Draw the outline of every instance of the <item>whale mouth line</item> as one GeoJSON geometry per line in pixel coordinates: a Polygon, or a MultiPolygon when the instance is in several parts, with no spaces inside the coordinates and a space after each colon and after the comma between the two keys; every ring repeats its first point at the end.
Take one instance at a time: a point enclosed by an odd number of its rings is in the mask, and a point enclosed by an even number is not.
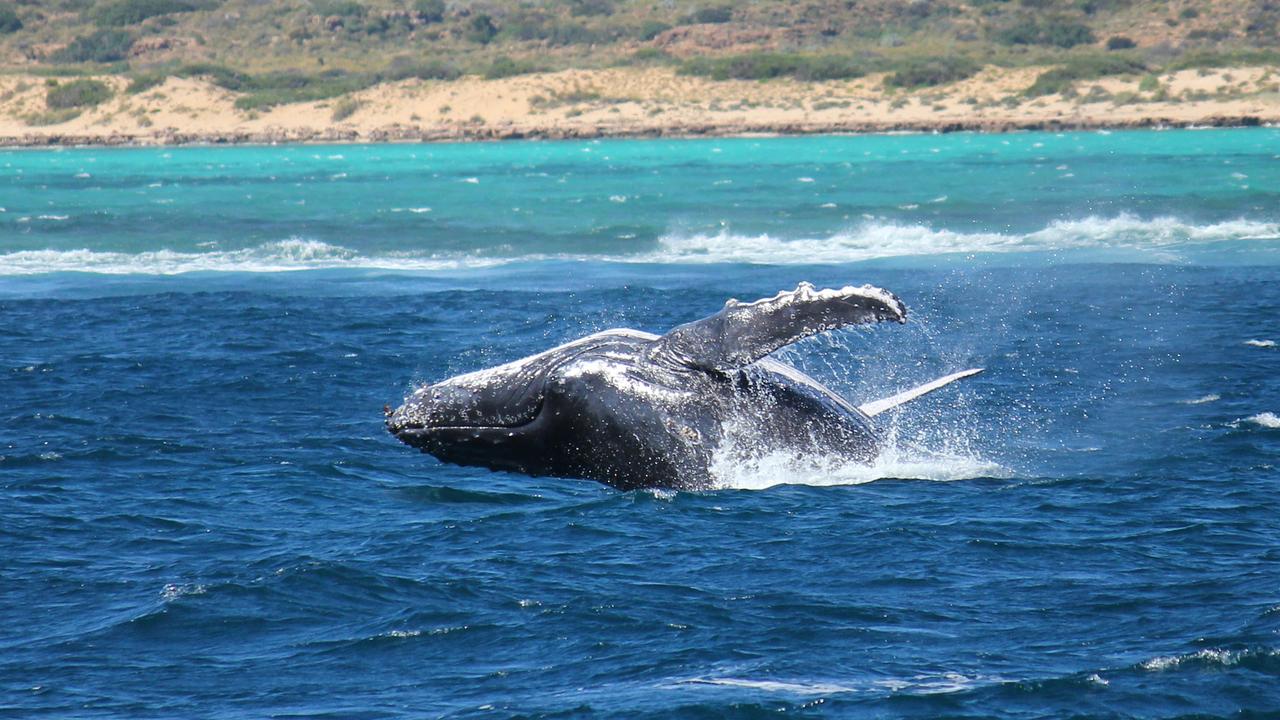
{"type": "Polygon", "coordinates": [[[452,431],[485,430],[514,430],[524,428],[534,423],[539,418],[536,412],[533,417],[527,421],[510,424],[491,424],[445,425],[432,425],[419,423],[407,424],[392,428],[391,423],[387,423],[388,431],[395,435],[411,432],[452,431]]]}
{"type": "Polygon", "coordinates": [[[398,433],[406,431],[473,430],[490,429],[517,429],[529,425],[532,421],[523,423],[507,425],[423,425],[404,426],[400,428],[392,430],[393,433],[398,433]]]}

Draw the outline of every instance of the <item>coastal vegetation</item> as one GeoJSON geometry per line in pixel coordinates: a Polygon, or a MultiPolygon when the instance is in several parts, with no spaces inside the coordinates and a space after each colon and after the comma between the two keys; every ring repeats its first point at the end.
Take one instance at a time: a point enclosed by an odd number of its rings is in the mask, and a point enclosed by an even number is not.
{"type": "Polygon", "coordinates": [[[46,104],[49,109],[54,110],[77,108],[98,105],[111,97],[112,91],[106,84],[100,81],[91,79],[78,79],[64,83],[60,83],[55,80],[51,80],[46,95],[46,104]]]}
{"type": "Polygon", "coordinates": [[[1075,56],[1059,65],[1040,74],[1025,93],[1030,96],[1039,96],[1057,93],[1069,92],[1077,81],[1119,75],[1134,75],[1146,73],[1150,68],[1142,60],[1128,56],[1090,54],[1075,56]]]}
{"type": "MultiPolygon", "coordinates": [[[[1082,102],[1116,94],[1131,102],[1166,99],[1167,82],[1159,79],[1179,71],[1244,67],[1280,68],[1280,3],[1270,0],[1029,0],[760,0],[750,3],[685,0],[657,3],[634,0],[79,0],[0,0],[0,73],[53,77],[124,78],[124,97],[150,92],[170,79],[197,79],[228,93],[240,113],[257,113],[293,103],[333,101],[334,116],[350,117],[362,104],[354,97],[376,86],[405,81],[454,81],[467,76],[493,81],[564,70],[604,71],[613,68],[662,69],[690,79],[800,84],[866,81],[888,95],[897,108],[910,104],[904,94],[930,93],[929,105],[947,106],[937,91],[977,76],[988,68],[1022,83],[992,98],[973,93],[955,100],[979,108],[1062,96],[1082,102]],[[1132,82],[1132,89],[1104,91],[1096,83],[1117,78],[1132,82]]],[[[630,93],[651,117],[664,113],[662,101],[630,93]]],[[[821,96],[808,104],[818,110],[851,106],[848,100],[821,96]]],[[[1237,88],[1196,88],[1197,94],[1244,92],[1237,88]]],[[[760,101],[744,96],[734,106],[756,106],[760,101]]],[[[548,99],[576,91],[540,92],[548,99]]],[[[556,106],[550,99],[530,107],[556,106]]],[[[32,116],[30,108],[10,111],[32,116]]]]}
{"type": "Polygon", "coordinates": [[[866,74],[873,65],[865,59],[843,55],[819,55],[795,53],[755,52],[735,55],[694,57],[684,61],[679,67],[683,74],[703,76],[718,80],[734,79],[765,80],[787,77],[803,81],[815,81],[857,78],[866,74]]]}

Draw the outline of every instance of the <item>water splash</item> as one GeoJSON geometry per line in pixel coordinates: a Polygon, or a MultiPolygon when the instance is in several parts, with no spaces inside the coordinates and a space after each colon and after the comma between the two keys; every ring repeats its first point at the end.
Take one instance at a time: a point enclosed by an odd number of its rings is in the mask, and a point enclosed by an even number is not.
{"type": "Polygon", "coordinates": [[[759,490],[785,484],[820,486],[856,485],[884,479],[905,479],[943,482],[984,478],[1006,478],[1015,476],[1012,470],[980,454],[971,443],[971,432],[964,423],[907,428],[896,413],[880,422],[883,438],[881,450],[870,463],[838,454],[801,454],[790,451],[759,452],[738,442],[739,438],[750,438],[750,433],[737,433],[732,426],[725,427],[725,440],[712,456],[711,473],[719,488],[759,490]]]}
{"type": "Polygon", "coordinates": [[[1011,470],[978,455],[888,446],[870,464],[836,456],[807,457],[776,451],[757,458],[748,458],[730,451],[716,453],[712,465],[712,473],[721,489],[760,490],[787,484],[818,486],[858,485],[884,479],[911,479],[943,482],[995,477],[1002,478],[1014,476],[1011,470]]]}

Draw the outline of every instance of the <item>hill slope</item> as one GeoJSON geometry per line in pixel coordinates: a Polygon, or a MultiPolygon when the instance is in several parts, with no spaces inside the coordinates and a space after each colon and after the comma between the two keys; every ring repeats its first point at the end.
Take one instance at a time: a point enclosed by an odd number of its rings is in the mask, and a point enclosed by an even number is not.
{"type": "MultiPolygon", "coordinates": [[[[499,117],[510,126],[539,126],[564,109],[560,124],[597,110],[630,117],[607,78],[671,77],[622,94],[644,108],[639,126],[662,125],[663,103],[681,105],[687,124],[735,125],[721,114],[724,104],[759,105],[760,87],[715,89],[720,82],[777,79],[792,86],[784,92],[809,113],[883,103],[889,116],[913,103],[933,109],[953,104],[968,105],[906,123],[923,126],[982,125],[993,107],[1057,109],[1029,114],[1047,122],[1089,116],[1089,124],[1107,124],[1106,117],[1180,118],[1188,122],[1243,110],[1269,118],[1280,90],[1280,0],[957,0],[707,3],[623,0],[530,0],[526,2],[447,2],[435,0],[31,0],[0,6],[0,66],[10,78],[0,85],[0,127],[12,139],[24,128],[37,135],[122,128],[117,116],[133,114],[139,132],[154,135],[156,103],[179,131],[194,128],[192,109],[207,115],[221,102],[228,127],[255,128],[268,115],[289,126],[274,108],[310,106],[330,126],[367,116],[381,87],[434,87],[470,76],[531,79],[569,70],[601,73],[598,78],[554,93],[516,92],[503,102],[495,89],[480,91],[481,102],[461,116],[424,115],[420,107],[396,122],[423,130],[461,124],[444,135],[505,134],[475,130],[499,117]],[[681,77],[706,79],[703,96],[678,96],[665,90],[681,77]],[[178,88],[201,87],[201,100],[173,101],[178,88]],[[959,89],[974,80],[993,83],[986,93],[959,89]],[[1200,110],[1172,112],[1192,101],[1200,110]],[[1199,81],[1178,76],[1192,69],[1199,81]]],[[[847,112],[820,127],[863,129],[847,112]]],[[[783,125],[807,122],[814,118],[788,115],[783,125]]]]}

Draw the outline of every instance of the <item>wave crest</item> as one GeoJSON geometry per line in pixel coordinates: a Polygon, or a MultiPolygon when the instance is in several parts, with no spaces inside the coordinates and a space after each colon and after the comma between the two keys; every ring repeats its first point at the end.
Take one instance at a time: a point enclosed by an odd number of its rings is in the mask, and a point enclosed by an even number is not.
{"type": "Polygon", "coordinates": [[[364,256],[352,249],[311,239],[290,238],[242,250],[201,252],[180,252],[167,249],[137,253],[98,251],[87,249],[21,251],[0,255],[0,275],[30,275],[61,272],[83,272],[112,275],[131,274],[169,275],[193,272],[250,272],[263,273],[335,268],[359,268],[417,270],[445,270],[493,264],[493,260],[484,261],[478,258],[439,256],[364,256]]]}
{"type": "Polygon", "coordinates": [[[1271,412],[1262,412],[1244,419],[1245,420],[1261,427],[1269,429],[1280,429],[1280,417],[1271,412]]]}
{"type": "Polygon", "coordinates": [[[1212,667],[1225,668],[1243,665],[1258,668],[1265,667],[1274,667],[1274,663],[1280,658],[1280,652],[1270,648],[1252,648],[1244,650],[1231,650],[1216,648],[1207,648],[1191,653],[1154,657],[1137,665],[1140,669],[1151,672],[1158,672],[1176,669],[1188,666],[1193,667],[1212,667]]]}
{"type": "Polygon", "coordinates": [[[442,252],[406,250],[368,254],[352,248],[296,237],[241,250],[188,252],[165,249],[133,253],[89,249],[63,250],[30,250],[0,254],[0,275],[25,275],[62,272],[169,275],[190,272],[268,272],[336,268],[357,268],[415,271],[443,271],[552,260],[660,264],[749,263],[770,264],[846,263],[888,258],[954,254],[972,254],[1110,249],[1150,252],[1147,258],[1155,262],[1176,259],[1175,249],[1216,242],[1280,240],[1280,223],[1239,220],[1200,225],[1169,217],[1144,219],[1126,213],[1115,217],[1057,221],[1032,233],[964,232],[913,225],[871,222],[824,237],[781,238],[771,235],[667,233],[653,246],[622,254],[559,253],[551,252],[499,255],[488,252],[442,252]]]}
{"type": "Polygon", "coordinates": [[[896,257],[964,253],[995,253],[1089,249],[1165,250],[1179,246],[1238,240],[1280,240],[1280,223],[1239,220],[1199,225],[1168,217],[1145,219],[1126,213],[1112,218],[1088,217],[1084,219],[1052,222],[1041,230],[1025,234],[986,232],[961,232],[918,225],[868,223],[857,228],[827,237],[781,240],[768,235],[747,236],[724,232],[718,234],[670,235],[661,239],[662,251],[647,258],[651,262],[733,262],[787,264],[850,262],[896,257]]]}

